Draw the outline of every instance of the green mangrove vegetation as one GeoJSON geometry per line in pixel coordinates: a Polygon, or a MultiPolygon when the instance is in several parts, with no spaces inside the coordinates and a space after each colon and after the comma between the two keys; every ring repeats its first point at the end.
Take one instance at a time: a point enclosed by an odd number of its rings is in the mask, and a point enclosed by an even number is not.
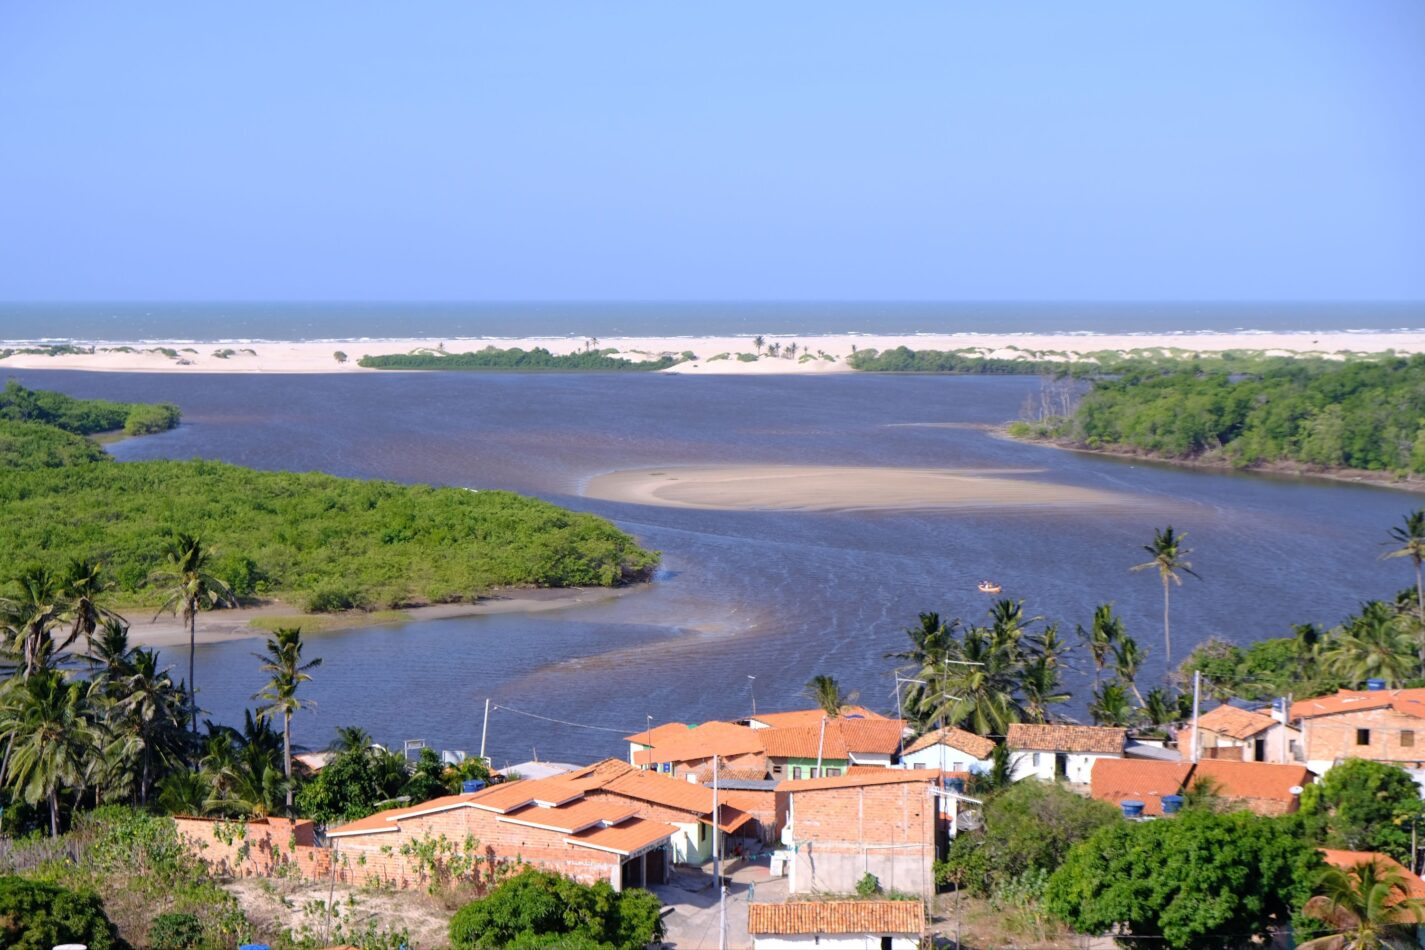
{"type": "Polygon", "coordinates": [[[1210,462],[1246,468],[1286,464],[1321,470],[1356,470],[1408,476],[1425,472],[1425,356],[1342,362],[1322,359],[1270,358],[1245,366],[1230,360],[1205,359],[1128,369],[1116,376],[1099,378],[1072,410],[1012,424],[1010,435],[1061,440],[1091,449],[1125,450],[1166,459],[1210,462]]]}
{"type": "Polygon", "coordinates": [[[516,347],[504,349],[488,346],[478,352],[450,353],[438,349],[422,348],[409,353],[365,356],[358,360],[358,365],[368,368],[402,370],[510,371],[531,372],[566,371],[576,372],[655,371],[668,368],[693,357],[690,352],[677,356],[665,355],[645,360],[635,360],[615,355],[618,351],[611,349],[590,349],[565,355],[556,355],[540,346],[527,350],[516,347]]]}
{"type": "Polygon", "coordinates": [[[179,408],[171,404],[125,403],[91,399],[78,399],[61,393],[27,389],[11,379],[0,393],[0,420],[41,424],[82,436],[121,430],[130,435],[152,434],[178,426],[180,416],[179,408]]]}

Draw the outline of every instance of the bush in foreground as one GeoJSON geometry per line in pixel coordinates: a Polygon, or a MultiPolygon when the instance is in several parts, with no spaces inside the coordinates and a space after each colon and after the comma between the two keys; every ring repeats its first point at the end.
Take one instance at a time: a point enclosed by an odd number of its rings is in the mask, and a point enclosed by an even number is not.
{"type": "Polygon", "coordinates": [[[10,950],[46,950],[65,943],[80,943],[94,950],[123,950],[127,947],[106,915],[99,897],[15,876],[0,877],[0,946],[10,950]]]}
{"type": "Polygon", "coordinates": [[[659,900],[648,892],[636,889],[618,893],[605,881],[587,886],[556,874],[530,869],[500,884],[487,897],[468,904],[455,914],[450,926],[451,950],[532,950],[536,948],[559,948],[563,950],[640,950],[663,935],[659,900]]]}

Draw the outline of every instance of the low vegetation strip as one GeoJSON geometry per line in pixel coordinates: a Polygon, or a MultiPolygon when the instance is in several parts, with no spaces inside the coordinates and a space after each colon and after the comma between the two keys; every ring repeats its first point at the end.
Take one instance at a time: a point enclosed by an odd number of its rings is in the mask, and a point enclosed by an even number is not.
{"type": "Polygon", "coordinates": [[[101,400],[78,399],[61,393],[27,389],[11,379],[0,393],[0,420],[42,424],[83,436],[102,432],[122,430],[131,435],[149,434],[177,427],[180,417],[178,407],[168,404],[124,403],[101,400]]]}
{"type": "Polygon", "coordinates": [[[635,360],[615,355],[613,350],[589,350],[558,356],[541,347],[525,350],[517,347],[505,349],[487,347],[479,351],[460,353],[447,353],[441,350],[423,349],[403,354],[364,356],[357,363],[364,368],[406,370],[511,371],[539,372],[552,371],[597,372],[620,371],[654,371],[666,369],[692,356],[688,353],[678,357],[666,355],[644,360],[635,360]]]}
{"type": "Polygon", "coordinates": [[[1425,472],[1425,356],[1342,362],[1320,359],[1269,358],[1244,367],[1225,361],[1201,360],[1126,371],[1116,378],[1100,378],[1071,412],[1013,424],[1009,433],[1021,437],[1055,439],[1092,449],[1128,451],[1166,459],[1211,462],[1240,467],[1270,467],[1283,462],[1320,468],[1417,475],[1425,472]]]}

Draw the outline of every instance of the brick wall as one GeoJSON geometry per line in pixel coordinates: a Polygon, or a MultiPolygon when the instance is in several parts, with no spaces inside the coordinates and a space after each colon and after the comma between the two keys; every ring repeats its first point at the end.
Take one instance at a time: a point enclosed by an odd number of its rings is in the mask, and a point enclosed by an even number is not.
{"type": "MultiPolygon", "coordinates": [[[[766,755],[759,751],[729,756],[721,756],[718,760],[720,774],[731,773],[765,775],[769,764],[766,755]]],[[[713,761],[711,757],[706,758],[673,763],[672,777],[686,781],[688,775],[693,775],[697,784],[707,784],[711,782],[713,761]]]]}
{"type": "Polygon", "coordinates": [[[290,874],[301,877],[323,878],[331,873],[330,851],[316,845],[315,826],[311,821],[292,821],[280,818],[268,818],[248,822],[180,817],[173,819],[180,838],[187,842],[195,855],[216,874],[234,877],[267,876],[290,874]]]}
{"type": "Polygon", "coordinates": [[[789,814],[797,850],[791,875],[791,892],[852,893],[858,880],[868,871],[878,878],[883,889],[922,894],[934,888],[932,867],[936,854],[936,822],[927,782],[893,784],[777,793],[779,815],[789,814]]]}
{"type": "Polygon", "coordinates": [[[1425,768],[1425,721],[1401,714],[1389,708],[1346,712],[1303,720],[1303,744],[1308,762],[1327,762],[1354,757],[1394,763],[1406,768],[1425,768]],[[1357,730],[1368,729],[1367,743],[1359,744],[1357,730]]]}

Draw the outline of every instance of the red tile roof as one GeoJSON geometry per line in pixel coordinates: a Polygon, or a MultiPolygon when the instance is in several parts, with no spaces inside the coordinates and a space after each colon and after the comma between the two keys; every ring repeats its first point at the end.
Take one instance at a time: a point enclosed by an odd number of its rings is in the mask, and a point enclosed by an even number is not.
{"type": "Polygon", "coordinates": [[[914,753],[943,743],[950,748],[965,752],[978,760],[989,759],[996,745],[993,741],[964,730],[952,727],[948,727],[921,736],[904,749],[904,754],[914,753]]]}
{"type": "MultiPolygon", "coordinates": [[[[764,728],[784,728],[806,726],[817,726],[826,715],[824,710],[818,708],[774,713],[763,713],[748,718],[752,721],[764,724],[764,728]]],[[[887,717],[861,706],[844,706],[838,718],[845,719],[849,718],[882,719],[887,717]]]]}
{"type": "Polygon", "coordinates": [[[641,731],[624,737],[626,741],[647,746],[670,741],[684,734],[692,728],[687,724],[679,722],[671,722],[652,727],[651,731],[641,731]]]}
{"type": "Polygon", "coordinates": [[[1408,869],[1391,856],[1382,853],[1328,849],[1318,849],[1327,864],[1348,871],[1361,863],[1370,863],[1381,869],[1393,869],[1399,872],[1406,882],[1410,898],[1425,899],[1425,881],[1410,873],[1408,869]]]}
{"type": "Polygon", "coordinates": [[[777,792],[800,792],[906,783],[922,783],[929,784],[938,778],[939,771],[881,768],[871,768],[850,770],[846,775],[781,781],[776,787],[777,792]]]}
{"type": "MultiPolygon", "coordinates": [[[[706,819],[712,816],[714,795],[713,790],[709,787],[655,773],[641,771],[625,765],[627,771],[600,786],[609,793],[690,812],[706,819]]],[[[745,824],[750,817],[724,801],[720,806],[719,825],[724,831],[731,832],[745,824]]]]}
{"type": "Polygon", "coordinates": [[[921,935],[924,930],[924,907],[920,900],[903,901],[877,900],[843,901],[801,901],[778,904],[749,904],[747,931],[755,935],[809,935],[864,934],[883,935],[898,934],[921,935]]]}
{"type": "Polygon", "coordinates": [[[1277,724],[1276,720],[1267,715],[1223,704],[1199,716],[1199,726],[1205,732],[1212,732],[1241,740],[1245,740],[1277,724]]]}
{"type": "Polygon", "coordinates": [[[611,852],[626,856],[670,838],[678,830],[673,826],[662,822],[639,818],[635,818],[613,827],[589,829],[566,838],[569,843],[611,852]]]}
{"type": "Polygon", "coordinates": [[[535,807],[522,809],[515,813],[498,816],[498,821],[573,834],[600,824],[616,825],[635,816],[637,811],[636,806],[607,799],[597,800],[586,799],[555,808],[535,807]]]}
{"type": "Polygon", "coordinates": [[[759,734],[766,730],[755,730],[730,723],[715,721],[706,723],[671,736],[667,741],[655,742],[653,750],[635,752],[633,759],[639,765],[669,762],[688,762],[708,759],[715,755],[728,756],[761,752],[763,747],[759,734]]]}
{"type": "Polygon", "coordinates": [[[1192,763],[1170,762],[1135,759],[1117,759],[1103,758],[1094,762],[1091,774],[1091,794],[1093,798],[1117,805],[1124,801],[1140,801],[1144,803],[1144,815],[1162,815],[1161,796],[1179,793],[1192,768],[1192,763]]]}
{"type": "Polygon", "coordinates": [[[1015,723],[1008,726],[1006,744],[1013,749],[1075,753],[1122,754],[1126,741],[1126,729],[1121,728],[1062,724],[1035,724],[1015,723]]]}
{"type": "Polygon", "coordinates": [[[1290,716],[1293,720],[1367,709],[1375,709],[1389,707],[1402,714],[1418,718],[1425,718],[1425,689],[1411,689],[1381,690],[1341,690],[1332,695],[1305,699],[1292,703],[1290,716]]]}
{"type": "Polygon", "coordinates": [[[1303,765],[1277,764],[1206,759],[1197,763],[1190,780],[1194,784],[1202,778],[1209,778],[1216,784],[1218,794],[1225,798],[1271,800],[1291,803],[1296,797],[1290,790],[1294,787],[1304,787],[1314,782],[1314,775],[1303,765]]]}
{"type": "Polygon", "coordinates": [[[824,759],[845,760],[855,753],[888,755],[896,752],[900,745],[905,725],[903,720],[883,719],[839,719],[825,720],[824,736],[822,725],[765,729],[757,730],[768,756],[782,758],[815,758],[820,754],[824,759]]]}

